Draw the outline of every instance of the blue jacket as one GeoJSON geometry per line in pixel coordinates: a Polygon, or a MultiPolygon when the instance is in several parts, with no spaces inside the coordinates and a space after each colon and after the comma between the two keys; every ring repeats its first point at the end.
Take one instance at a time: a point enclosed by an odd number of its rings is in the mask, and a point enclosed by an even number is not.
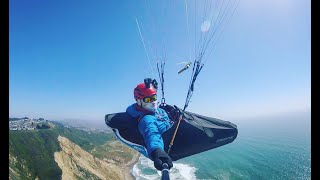
{"type": "Polygon", "coordinates": [[[173,123],[173,121],[169,119],[168,115],[167,114],[163,109],[159,108],[157,110],[155,113],[151,113],[146,111],[142,111],[138,110],[140,108],[136,103],[129,106],[126,111],[128,114],[134,118],[138,118],[142,117],[139,122],[138,127],[139,131],[143,137],[145,142],[149,157],[151,157],[151,153],[155,148],[159,148],[163,150],[164,150],[164,145],[163,140],[161,135],[166,131],[172,127],[173,123]]]}

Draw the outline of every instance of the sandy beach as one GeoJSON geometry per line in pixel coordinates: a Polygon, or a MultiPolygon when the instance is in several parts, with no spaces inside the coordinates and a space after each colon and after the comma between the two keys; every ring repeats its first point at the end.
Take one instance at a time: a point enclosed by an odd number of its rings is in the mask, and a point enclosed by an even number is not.
{"type": "Polygon", "coordinates": [[[130,170],[131,171],[134,165],[138,162],[140,155],[140,153],[136,153],[132,159],[132,160],[128,162],[125,166],[124,172],[125,180],[135,180],[135,177],[131,174],[130,170]]]}

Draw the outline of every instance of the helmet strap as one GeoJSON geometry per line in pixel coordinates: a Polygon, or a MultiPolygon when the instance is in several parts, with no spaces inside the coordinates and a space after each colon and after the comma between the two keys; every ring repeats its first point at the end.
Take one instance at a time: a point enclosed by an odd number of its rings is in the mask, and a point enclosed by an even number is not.
{"type": "Polygon", "coordinates": [[[138,105],[142,108],[143,108],[142,105],[142,100],[136,99],[138,105]]]}

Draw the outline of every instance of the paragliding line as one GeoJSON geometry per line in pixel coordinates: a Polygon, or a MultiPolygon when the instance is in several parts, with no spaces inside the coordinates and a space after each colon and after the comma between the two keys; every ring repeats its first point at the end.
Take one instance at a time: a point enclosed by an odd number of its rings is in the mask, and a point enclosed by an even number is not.
{"type": "MultiPolygon", "coordinates": [[[[230,16],[231,17],[228,17],[227,23],[223,25],[225,26],[222,28],[222,32],[223,32],[229,23],[231,18],[232,18],[240,2],[240,0],[238,0],[234,2],[228,10],[228,12],[226,12],[223,18],[224,19],[227,13],[228,14],[231,10],[231,8],[233,8],[232,12],[230,16]]],[[[209,56],[212,52],[214,48],[216,45],[216,43],[215,43],[212,48],[209,52],[207,57],[205,58],[204,63],[206,62],[209,56]]],[[[222,34],[221,32],[216,41],[217,42],[219,40],[222,34]]]]}
{"type": "Polygon", "coordinates": [[[153,68],[152,68],[149,56],[144,42],[144,39],[141,32],[139,24],[137,18],[135,18],[136,22],[139,32],[143,45],[147,56],[147,58],[149,62],[150,67],[152,71],[152,75],[154,79],[154,77],[153,68]]]}
{"type": "Polygon", "coordinates": [[[160,81],[162,93],[161,105],[165,105],[164,89],[164,70],[165,62],[161,62],[161,73],[159,69],[159,65],[157,62],[157,68],[160,81]]]}
{"type": "Polygon", "coordinates": [[[189,21],[188,12],[188,8],[186,0],[185,0],[185,4],[186,18],[187,29],[189,44],[188,42],[189,46],[188,45],[189,50],[188,48],[189,52],[188,50],[189,55],[189,59],[191,59],[191,47],[190,43],[191,45],[190,40],[190,32],[189,28],[190,30],[189,25],[189,21]]]}
{"type": "Polygon", "coordinates": [[[180,114],[178,123],[174,133],[171,140],[170,145],[169,143],[168,153],[169,155],[172,145],[173,147],[174,140],[179,127],[180,123],[183,118],[185,110],[188,106],[189,103],[192,96],[192,94],[194,90],[194,84],[196,80],[196,79],[200,72],[204,64],[200,64],[200,61],[197,61],[195,60],[193,68],[193,71],[191,81],[189,87],[187,96],[185,104],[183,109],[181,113],[180,114]]]}

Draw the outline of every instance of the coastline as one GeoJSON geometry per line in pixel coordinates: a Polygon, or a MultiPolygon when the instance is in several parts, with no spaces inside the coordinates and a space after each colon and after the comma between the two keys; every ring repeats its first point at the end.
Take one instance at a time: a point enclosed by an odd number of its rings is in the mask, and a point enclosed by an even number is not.
{"type": "Polygon", "coordinates": [[[124,170],[123,174],[124,173],[125,180],[135,180],[135,178],[132,174],[131,171],[134,165],[138,162],[140,155],[141,154],[137,152],[131,160],[126,164],[125,165],[124,170]]]}

